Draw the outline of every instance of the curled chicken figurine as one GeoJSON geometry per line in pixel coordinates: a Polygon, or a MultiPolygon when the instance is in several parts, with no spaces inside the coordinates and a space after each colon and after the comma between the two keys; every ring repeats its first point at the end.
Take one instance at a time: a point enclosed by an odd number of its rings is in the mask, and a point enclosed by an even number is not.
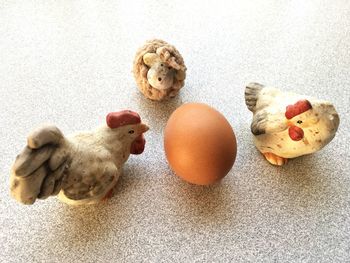
{"type": "Polygon", "coordinates": [[[147,42],[137,51],[134,62],[133,69],[135,79],[140,90],[147,98],[160,101],[168,98],[175,97],[184,85],[184,81],[186,77],[186,67],[183,58],[177,49],[163,40],[155,39],[147,42]]]}
{"type": "Polygon", "coordinates": [[[109,113],[106,118],[106,124],[93,131],[82,132],[66,137],[62,133],[56,126],[48,125],[37,128],[28,135],[26,147],[17,157],[11,169],[10,184],[11,195],[18,201],[24,204],[33,204],[37,198],[44,199],[52,195],[58,195],[59,199],[68,204],[87,204],[96,203],[112,196],[113,190],[122,172],[122,166],[127,160],[130,154],[141,154],[145,146],[145,140],[143,135],[148,129],[147,125],[143,124],[140,117],[137,113],[127,110],[109,113]]]}
{"type": "Polygon", "coordinates": [[[250,83],[245,90],[245,101],[249,110],[253,112],[253,120],[251,126],[251,130],[254,135],[254,143],[259,150],[272,165],[282,165],[287,163],[288,159],[312,153],[318,151],[330,142],[334,137],[339,125],[339,117],[333,105],[329,102],[289,92],[283,92],[278,89],[270,87],[266,87],[257,83],[250,83]]]}

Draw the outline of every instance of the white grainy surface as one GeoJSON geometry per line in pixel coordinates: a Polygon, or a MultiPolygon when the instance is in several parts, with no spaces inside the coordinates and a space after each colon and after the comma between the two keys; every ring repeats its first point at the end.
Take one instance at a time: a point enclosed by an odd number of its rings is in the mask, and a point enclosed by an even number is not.
{"type": "Polygon", "coordinates": [[[0,135],[1,154],[0,165],[0,262],[280,262],[350,262],[350,171],[348,146],[350,137],[349,111],[350,99],[350,0],[320,1],[99,1],[86,0],[40,1],[13,1],[1,0],[0,5],[0,120],[1,124],[0,135]],[[54,122],[65,134],[94,127],[104,122],[106,113],[126,107],[139,112],[152,129],[146,134],[147,144],[144,154],[129,159],[114,198],[107,203],[95,206],[69,207],[52,198],[27,206],[20,205],[10,198],[8,192],[9,169],[16,155],[25,144],[26,135],[34,127],[43,122],[54,122]],[[336,138],[319,153],[294,160],[281,169],[268,164],[253,146],[249,127],[252,116],[244,104],[244,86],[252,80],[333,101],[341,117],[341,123],[336,138]],[[238,142],[238,156],[233,169],[221,183],[211,187],[196,187],[181,181],[170,171],[163,152],[162,131],[170,113],[183,102],[204,102],[216,108],[225,115],[234,128],[238,142]],[[143,98],[136,88],[131,71],[135,51],[144,41],[155,37],[163,39],[175,45],[184,57],[188,70],[186,85],[179,97],[167,103],[156,103],[143,98]]]}

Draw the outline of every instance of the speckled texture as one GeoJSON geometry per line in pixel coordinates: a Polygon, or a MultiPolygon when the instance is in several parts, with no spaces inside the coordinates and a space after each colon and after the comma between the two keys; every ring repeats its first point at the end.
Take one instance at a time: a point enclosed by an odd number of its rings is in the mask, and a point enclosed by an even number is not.
{"type": "Polygon", "coordinates": [[[344,262],[350,259],[350,172],[348,145],[350,138],[349,108],[350,102],[350,4],[349,0],[321,1],[229,1],[224,2],[142,1],[0,1],[0,92],[1,96],[0,131],[1,158],[0,163],[0,262],[109,262],[272,262],[344,262]],[[84,207],[70,207],[52,198],[29,207],[21,205],[10,199],[8,190],[9,168],[15,157],[25,144],[25,137],[32,128],[43,122],[52,121],[66,133],[92,128],[104,121],[106,113],[128,107],[138,112],[151,129],[146,135],[146,150],[142,155],[131,157],[125,167],[125,173],[119,183],[115,197],[107,203],[84,207]],[[249,127],[252,116],[244,103],[244,86],[251,80],[333,101],[340,115],[341,122],[337,136],[325,149],[318,153],[291,161],[286,167],[278,168],[267,163],[254,147],[249,127]],[[183,103],[193,101],[204,102],[216,108],[224,114],[235,129],[238,143],[238,155],[233,169],[220,184],[208,188],[189,185],[174,176],[167,166],[162,145],[162,131],[168,117],[175,108],[183,103]],[[131,70],[133,58],[138,47],[150,38],[162,38],[180,49],[188,67],[185,87],[177,98],[163,104],[145,99],[137,89],[131,70]]]}

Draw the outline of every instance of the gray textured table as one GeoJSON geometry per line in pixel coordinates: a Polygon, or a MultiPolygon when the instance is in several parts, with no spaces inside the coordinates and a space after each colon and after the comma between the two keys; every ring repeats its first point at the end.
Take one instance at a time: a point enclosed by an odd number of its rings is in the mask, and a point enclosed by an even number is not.
{"type": "Polygon", "coordinates": [[[341,262],[350,261],[350,171],[348,146],[350,137],[349,111],[350,99],[350,1],[338,1],[197,1],[138,1],[4,1],[0,2],[0,64],[1,120],[0,139],[1,150],[0,169],[0,262],[109,262],[247,262],[341,262]],[[27,206],[20,205],[8,196],[9,168],[16,155],[24,147],[26,134],[38,124],[49,121],[58,125],[65,133],[92,128],[104,122],[106,112],[127,108],[138,111],[151,128],[147,135],[146,151],[140,156],[132,156],[125,167],[125,173],[119,183],[115,197],[105,204],[82,207],[70,207],[53,198],[27,206]],[[326,148],[319,153],[294,160],[281,169],[268,164],[253,146],[249,128],[251,116],[244,103],[243,95],[245,83],[255,81],[334,101],[342,120],[337,136],[326,148]],[[162,131],[170,113],[181,104],[193,101],[204,102],[216,108],[224,114],[235,129],[238,142],[238,156],[232,171],[221,183],[211,187],[196,187],[181,181],[170,170],[165,159],[162,143],[162,131]],[[146,40],[154,37],[161,38],[177,46],[185,58],[188,69],[186,85],[180,96],[169,102],[161,104],[144,99],[137,89],[131,71],[135,50],[146,40]]]}

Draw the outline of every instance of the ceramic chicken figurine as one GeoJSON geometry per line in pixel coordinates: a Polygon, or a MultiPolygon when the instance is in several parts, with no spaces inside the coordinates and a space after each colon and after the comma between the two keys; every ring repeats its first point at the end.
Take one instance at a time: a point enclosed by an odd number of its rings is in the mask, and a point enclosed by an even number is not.
{"type": "Polygon", "coordinates": [[[57,127],[52,125],[47,125],[37,128],[28,135],[26,147],[17,157],[12,167],[10,179],[10,193],[18,201],[24,204],[33,204],[37,198],[44,199],[52,195],[58,195],[59,199],[69,204],[89,204],[98,202],[112,196],[113,190],[122,172],[122,166],[127,160],[130,154],[139,154],[143,152],[145,144],[143,133],[147,131],[148,127],[142,123],[139,114],[126,110],[109,113],[106,118],[107,125],[102,126],[93,131],[81,132],[66,138],[57,127]]]}
{"type": "Polygon", "coordinates": [[[283,92],[278,89],[270,87],[266,87],[257,83],[250,83],[245,90],[245,99],[248,109],[253,112],[253,120],[251,126],[251,130],[254,135],[254,142],[257,148],[272,165],[282,165],[286,163],[288,159],[315,152],[319,150],[329,143],[334,137],[339,125],[339,117],[334,107],[331,103],[305,96],[287,92],[283,92]]]}
{"type": "Polygon", "coordinates": [[[181,88],[184,86],[184,81],[186,77],[186,67],[183,58],[177,49],[173,46],[164,41],[157,39],[149,41],[137,51],[134,62],[133,70],[135,79],[140,90],[147,98],[154,100],[162,100],[176,96],[181,88]]]}

